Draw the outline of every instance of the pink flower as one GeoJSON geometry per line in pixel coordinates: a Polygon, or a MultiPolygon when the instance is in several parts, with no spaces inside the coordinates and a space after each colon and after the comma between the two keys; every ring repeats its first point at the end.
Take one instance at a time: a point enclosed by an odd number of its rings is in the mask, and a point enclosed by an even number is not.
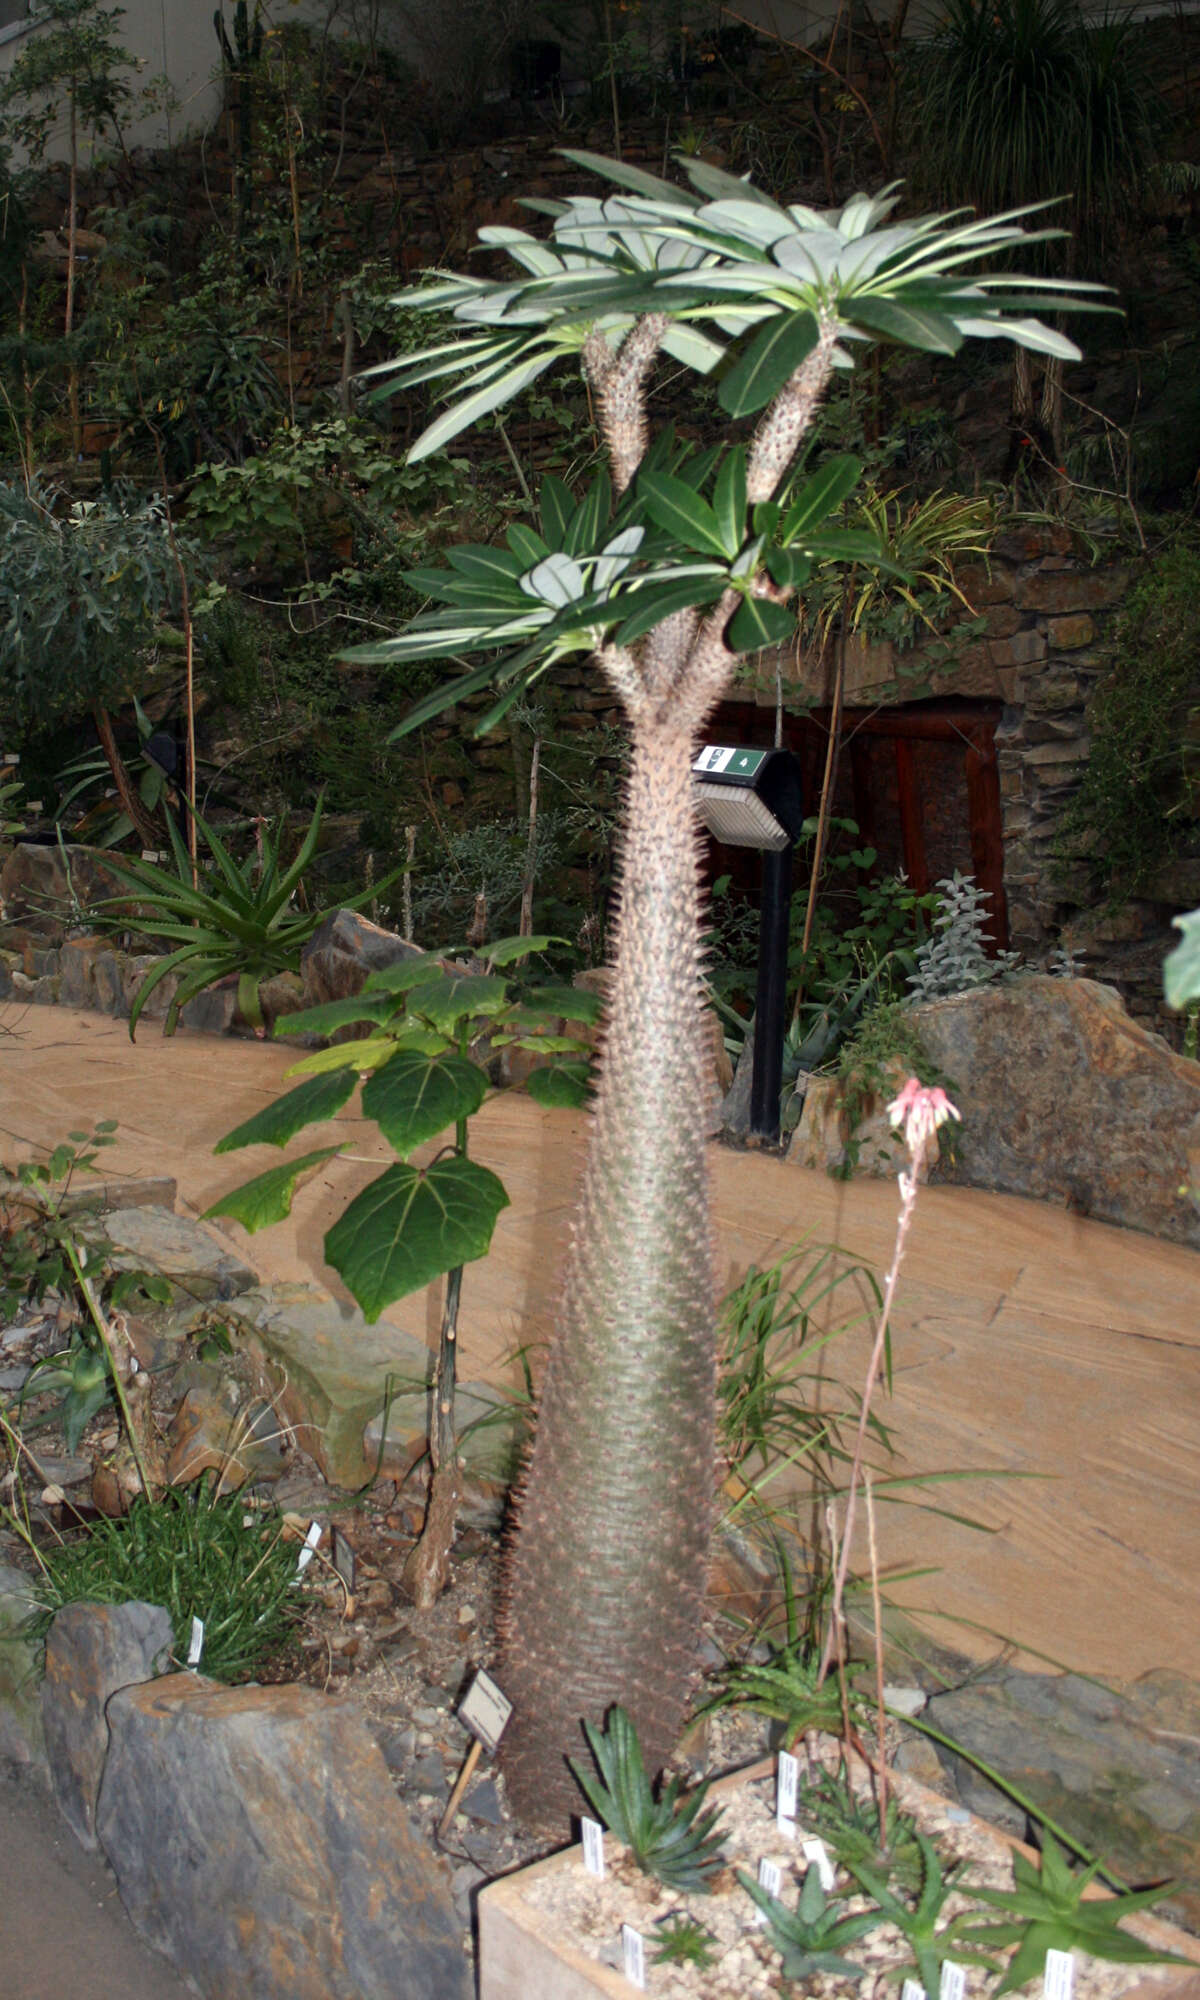
{"type": "Polygon", "coordinates": [[[960,1121],[960,1114],[941,1087],[924,1087],[916,1077],[909,1077],[899,1094],[888,1107],[888,1116],[892,1126],[901,1129],[911,1158],[919,1165],[923,1161],[930,1142],[940,1126],[950,1120],[960,1121]]]}

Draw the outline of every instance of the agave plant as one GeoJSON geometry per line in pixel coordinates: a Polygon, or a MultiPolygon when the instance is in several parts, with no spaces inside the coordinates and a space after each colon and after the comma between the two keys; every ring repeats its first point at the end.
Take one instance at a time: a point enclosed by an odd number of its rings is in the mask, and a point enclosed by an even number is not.
{"type": "Polygon", "coordinates": [[[515,1707],[503,1748],[510,1797],[523,1818],[552,1825],[572,1809],[566,1757],[578,1743],[579,1718],[622,1705],[635,1720],[651,1770],[664,1764],[681,1729],[698,1648],[713,1504],[716,1311],[706,1168],[707,1044],[701,973],[701,899],[690,767],[699,734],[743,654],[795,630],[794,594],[822,564],[887,556],[872,535],[827,525],[861,470],[853,459],[833,458],[802,482],[792,474],[830,377],[863,343],[884,340],[952,353],[967,336],[1002,337],[1068,357],[1078,350],[1034,315],[1098,301],[1051,278],[977,274],[979,260],[1030,240],[1018,217],[894,219],[896,190],[827,213],[781,205],[701,160],[684,160],[690,188],[579,152],[569,156],[619,189],[605,198],[539,203],[553,223],[548,242],[513,227],[482,230],[487,248],[507,250],[518,270],[512,280],[452,276],[401,298],[411,309],[451,315],[450,331],[396,366],[391,387],[431,383],[457,396],[416,441],[412,456],[426,456],[558,362],[583,363],[610,462],[580,503],[555,481],[542,488],[541,530],[510,528],[506,548],[456,550],[418,582],[438,602],[393,639],[352,656],[395,665],[477,651],[487,657],[418,703],[403,726],[410,729],[486,686],[499,695],[477,724],[485,732],[556,659],[588,653],[624,710],[632,745],[620,855],[614,976],[577,1216],[508,1569],[500,1674],[515,1707]],[[684,453],[668,429],[651,439],[647,389],[660,354],[719,378],[718,401],[730,418],[755,418],[748,443],[704,453],[684,453]]]}
{"type": "MultiPolygon", "coordinates": [[[[173,1035],[182,1009],[191,999],[226,976],[238,975],[238,1005],[245,1021],[263,1026],[259,990],[264,979],[299,966],[301,949],[328,914],[322,906],[301,911],[292,901],[316,849],[322,809],[319,799],[297,854],[287,868],[281,862],[282,835],[263,829],[260,853],[238,863],[215,830],[197,811],[194,818],[208,856],[200,880],[194,880],[191,860],[174,820],[167,821],[176,873],[146,860],[105,855],[106,868],[128,885],[128,895],[99,904],[100,918],[112,928],[132,929],[175,946],[145,976],[131,1005],[130,1039],[151,994],[166,976],[180,975],[164,1019],[164,1034],[173,1035]]],[[[341,905],[352,910],[379,893],[401,871],[396,871],[341,905]]]]}
{"type": "Polygon", "coordinates": [[[606,1731],[583,1725],[599,1774],[598,1778],[572,1761],[571,1767],[589,1803],[603,1824],[628,1848],[637,1866],[669,1887],[683,1892],[708,1893],[723,1863],[723,1840],[716,1831],[719,1809],[702,1810],[710,1781],[704,1781],[683,1797],[683,1780],[677,1777],[662,1785],[657,1795],[648,1778],[635,1728],[619,1704],[608,1714],[606,1731]]]}

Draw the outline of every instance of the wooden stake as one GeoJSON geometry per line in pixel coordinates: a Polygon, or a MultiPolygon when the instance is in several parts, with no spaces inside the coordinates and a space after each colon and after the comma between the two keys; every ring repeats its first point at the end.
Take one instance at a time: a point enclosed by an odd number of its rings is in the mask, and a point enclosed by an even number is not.
{"type": "Polygon", "coordinates": [[[468,1751],[461,1771],[452,1790],[444,1813],[437,1830],[439,1840],[444,1840],[452,1823],[462,1797],[479,1761],[483,1746],[480,1738],[475,1738],[468,1751]]]}

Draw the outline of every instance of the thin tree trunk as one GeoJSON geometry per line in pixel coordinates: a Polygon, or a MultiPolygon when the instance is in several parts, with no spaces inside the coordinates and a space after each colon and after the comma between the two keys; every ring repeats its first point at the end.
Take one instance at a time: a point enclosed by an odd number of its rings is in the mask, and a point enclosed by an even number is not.
{"type": "Polygon", "coordinates": [[[109,764],[122,808],[133,824],[143,848],[152,849],[157,847],[158,833],[154,821],[147,813],[134,787],[118,747],[108,711],[99,703],[94,703],[92,711],[101,747],[109,764]]]}
{"type": "Polygon", "coordinates": [[[533,935],[533,902],[536,874],[537,823],[541,739],[535,736],[532,746],[528,790],[527,840],[518,932],[523,937],[533,935]]]}
{"type": "MultiPolygon", "coordinates": [[[[75,83],[73,78],[70,94],[70,139],[68,231],[68,253],[64,331],[68,343],[73,335],[76,280],[78,214],[78,115],[75,83]]],[[[68,394],[73,458],[79,458],[82,447],[82,433],[79,400],[79,380],[77,364],[72,356],[68,362],[68,394]]]]}
{"type": "Polygon", "coordinates": [[[698,946],[701,896],[690,764],[694,745],[690,719],[674,699],[636,720],[622,845],[615,962],[586,1164],[532,1455],[518,1503],[519,1532],[509,1551],[500,1682],[515,1705],[502,1750],[510,1798],[520,1819],[557,1826],[579,1803],[562,1748],[584,1748],[580,1719],[598,1723],[617,1699],[630,1708],[650,1770],[657,1770],[676,1746],[695,1663],[705,1591],[714,1480],[695,1475],[714,1458],[716,1313],[705,1138],[711,1091],[698,946]]]}
{"type": "MultiPolygon", "coordinates": [[[[456,1525],[460,1486],[455,1413],[457,1325],[463,1271],[460,1265],[448,1272],[434,1388],[434,1409],[430,1432],[431,1479],[425,1520],[420,1538],[404,1566],[403,1581],[418,1611],[429,1612],[446,1585],[456,1525]]],[[[460,1150],[465,1152],[465,1126],[458,1127],[463,1136],[460,1150]]]]}

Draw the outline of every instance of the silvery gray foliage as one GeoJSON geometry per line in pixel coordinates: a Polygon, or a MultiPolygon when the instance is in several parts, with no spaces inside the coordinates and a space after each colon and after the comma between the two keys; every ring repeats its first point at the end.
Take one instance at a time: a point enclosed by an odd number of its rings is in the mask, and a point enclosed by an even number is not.
{"type": "Polygon", "coordinates": [[[1045,971],[1052,977],[1070,979],[1082,977],[1082,962],[1070,948],[1060,943],[1052,948],[1047,957],[1045,971]]]}
{"type": "Polygon", "coordinates": [[[976,988],[1016,970],[1020,955],[1006,950],[990,957],[985,947],[992,942],[986,907],[992,893],[979,887],[972,876],[956,870],[952,877],[941,879],[937,885],[941,900],[930,937],[919,947],[908,983],[913,1002],[943,998],[976,988]]]}

